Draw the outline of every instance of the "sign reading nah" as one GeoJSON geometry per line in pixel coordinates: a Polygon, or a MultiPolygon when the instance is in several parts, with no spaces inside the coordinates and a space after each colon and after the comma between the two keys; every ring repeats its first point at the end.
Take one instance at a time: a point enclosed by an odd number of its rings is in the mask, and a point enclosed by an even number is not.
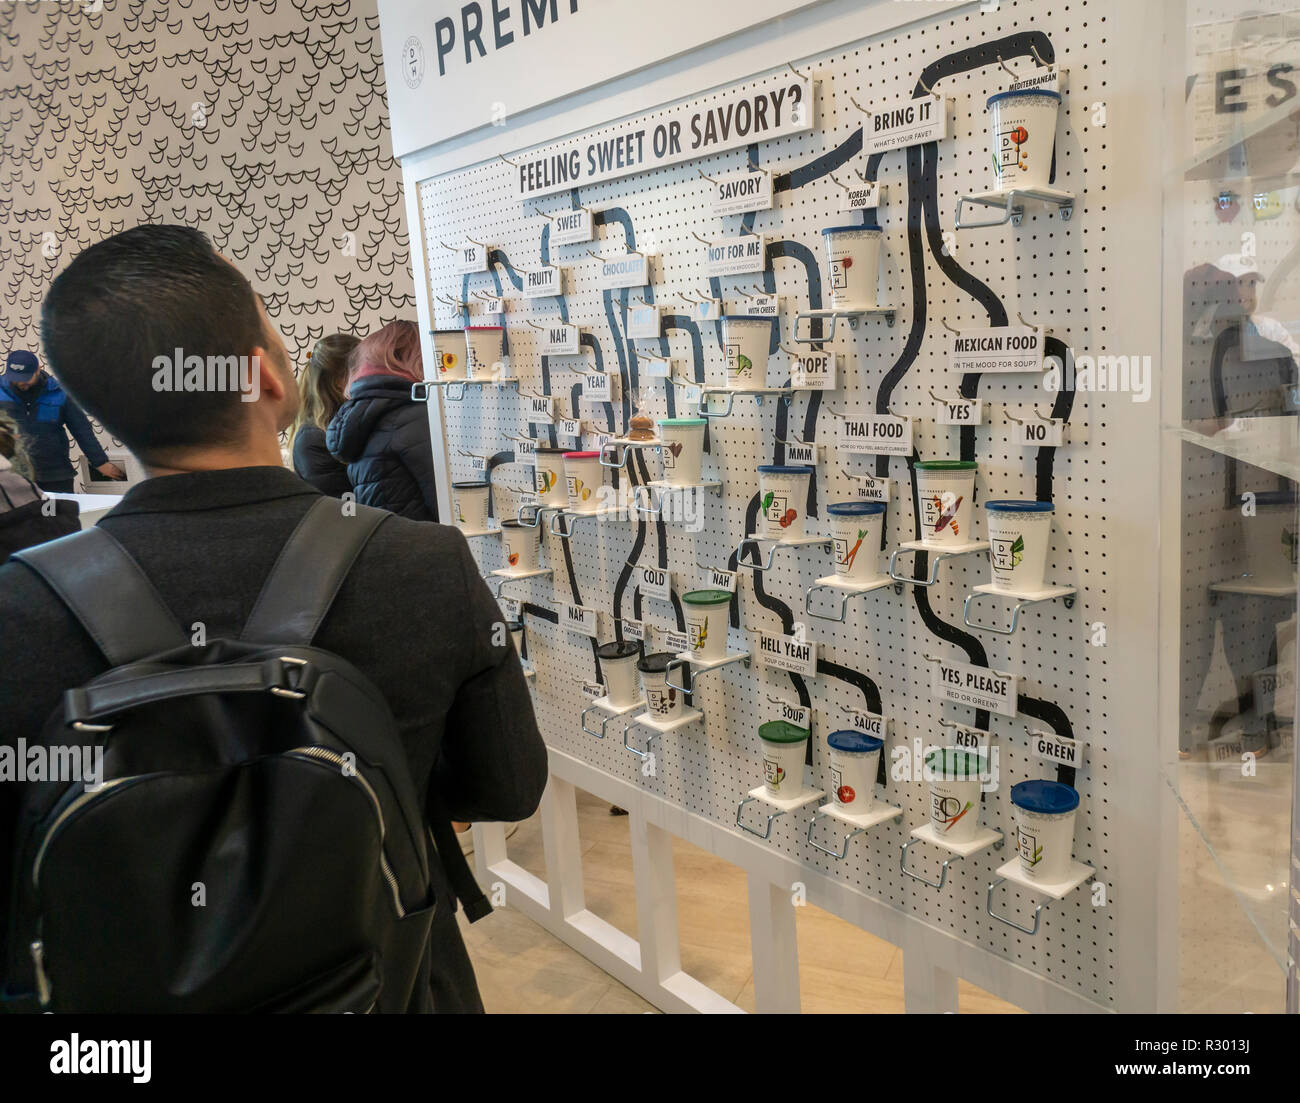
{"type": "Polygon", "coordinates": [[[660,63],[797,10],[814,6],[817,0],[748,0],[744,3],[701,4],[696,0],[656,0],[654,4],[590,0],[378,0],[393,133],[393,151],[398,157],[504,120],[507,107],[511,116],[660,63]]]}

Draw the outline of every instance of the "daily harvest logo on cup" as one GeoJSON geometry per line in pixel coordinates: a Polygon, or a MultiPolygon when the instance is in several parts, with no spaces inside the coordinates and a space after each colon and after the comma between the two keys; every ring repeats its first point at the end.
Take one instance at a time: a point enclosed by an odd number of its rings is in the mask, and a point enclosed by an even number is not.
{"type": "Polygon", "coordinates": [[[260,394],[260,361],[258,356],[185,356],[182,349],[176,348],[171,357],[161,355],[154,358],[152,385],[156,392],[179,393],[207,392],[211,393],[238,392],[242,402],[256,402],[260,394]]]}

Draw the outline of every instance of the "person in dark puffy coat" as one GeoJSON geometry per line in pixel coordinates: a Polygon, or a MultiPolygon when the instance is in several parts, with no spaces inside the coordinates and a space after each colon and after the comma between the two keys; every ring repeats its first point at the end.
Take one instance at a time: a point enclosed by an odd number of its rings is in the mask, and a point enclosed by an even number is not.
{"type": "Polygon", "coordinates": [[[429,424],[425,405],[411,399],[411,384],[424,378],[418,327],[413,321],[395,321],[363,340],[351,356],[346,399],[327,429],[326,442],[330,453],[345,465],[358,501],[415,520],[439,521],[429,424]]]}

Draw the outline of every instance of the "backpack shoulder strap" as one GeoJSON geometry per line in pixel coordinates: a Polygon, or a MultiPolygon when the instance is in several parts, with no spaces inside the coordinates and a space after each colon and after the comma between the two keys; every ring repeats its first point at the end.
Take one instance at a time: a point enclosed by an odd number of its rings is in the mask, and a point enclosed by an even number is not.
{"type": "Polygon", "coordinates": [[[349,503],[347,513],[341,500],[323,496],[311,506],[283,548],[256,601],[240,638],[244,641],[309,646],[358,555],[380,524],[390,516],[386,511],[349,503]]]}
{"type": "Polygon", "coordinates": [[[13,558],[23,563],[43,579],[79,621],[113,667],[187,644],[188,640],[179,623],[138,564],[114,537],[98,526],[14,553],[13,558]]]}

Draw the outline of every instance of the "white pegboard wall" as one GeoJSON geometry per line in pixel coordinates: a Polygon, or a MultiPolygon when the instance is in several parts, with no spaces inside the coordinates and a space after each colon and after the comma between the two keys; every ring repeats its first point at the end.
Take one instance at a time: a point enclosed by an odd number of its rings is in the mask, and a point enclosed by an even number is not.
{"type": "MultiPolygon", "coordinates": [[[[935,247],[947,246],[961,275],[987,286],[1013,321],[1018,312],[1081,353],[1121,352],[1107,330],[1107,259],[1120,247],[1107,228],[1105,143],[1088,127],[1089,105],[1106,97],[1106,4],[1069,2],[1052,8],[1016,1],[997,12],[938,19],[799,63],[819,77],[812,132],[582,189],[577,202],[606,216],[593,244],[551,247],[550,261],[565,268],[567,317],[598,341],[605,368],[630,376],[629,347],[670,348],[682,375],[720,379],[724,363],[714,326],[701,327],[703,363],[695,365],[689,331],[674,328],[663,343],[625,339],[629,293],[602,293],[589,248],[607,258],[626,248],[623,211],[640,250],[655,254],[655,300],[704,288],[703,247],[694,237],[738,233],[743,217],[713,218],[698,168],[713,176],[755,163],[781,176],[851,143],[863,120],[853,104],[911,96],[925,67],[943,63],[932,86],[952,98],[949,137],[938,145],[884,154],[876,174],[889,193],[878,219],[886,233],[879,296],[898,307],[897,324],[867,318],[855,332],[840,326],[830,347],[841,356],[839,388],[819,400],[796,394],[782,436],[820,440],[827,450],[817,472],[819,510],[808,530],[826,532],[823,504],[850,496],[849,473],[874,471],[872,459],[837,457],[832,409],[873,414],[885,376],[905,369],[889,400],[896,413],[914,416],[921,458],[958,457],[961,430],[935,425],[930,394],[955,395],[960,379],[948,371],[944,319],[957,328],[991,324],[978,300],[943,273],[935,247]],[[1072,222],[1031,206],[1021,227],[952,233],[958,196],[990,188],[984,101],[1012,78],[979,50],[996,48],[1022,73],[1033,67],[1029,41],[1069,69],[1057,136],[1056,185],[1079,193],[1072,222]],[[927,207],[926,162],[932,163],[935,200],[927,207]],[[923,264],[924,284],[912,285],[913,259],[923,264]]],[[[1107,503],[1108,404],[1128,397],[1080,393],[1070,411],[1067,445],[1051,457],[1050,487],[1057,509],[1048,580],[1080,587],[1073,609],[1054,602],[1028,609],[1014,638],[971,632],[962,625],[962,598],[989,573],[983,556],[945,561],[936,587],[896,595],[892,587],[852,600],[845,625],[806,620],[823,659],[867,676],[877,686],[893,729],[889,749],[944,742],[941,720],[973,724],[974,712],[931,700],[926,653],[964,659],[963,650],[929,630],[917,603],[927,600],[935,618],[982,645],[990,666],[1020,674],[1021,693],[1058,707],[1086,748],[1074,852],[1107,884],[1113,855],[1106,810],[1121,795],[1107,763],[1112,724],[1107,693],[1107,651],[1089,646],[1089,626],[1108,620],[1108,573],[1115,559],[1107,503]]],[[[1012,850],[987,851],[954,865],[941,893],[912,881],[898,870],[899,845],[927,818],[925,783],[890,781],[881,795],[905,808],[905,826],[883,825],[854,840],[843,862],[819,854],[804,842],[807,812],[778,817],[768,844],[942,930],[997,953],[1106,1007],[1113,1003],[1112,942],[1125,902],[1094,909],[1085,889],[1046,909],[1041,931],[1032,939],[986,916],[984,886],[1012,850]]],[[[718,823],[733,824],[738,802],[761,777],[757,727],[771,713],[764,697],[799,697],[787,675],[734,665],[702,677],[697,698],[706,723],[656,738],[654,776],[614,738],[598,741],[579,730],[580,682],[596,675],[589,640],[529,616],[528,645],[538,673],[534,700],[548,743],[718,823]]],[[[438,328],[458,321],[437,296],[494,289],[494,275],[506,292],[511,369],[526,390],[541,391],[541,359],[528,321],[556,321],[557,301],[522,299],[501,257],[490,275],[458,276],[440,242],[487,241],[517,270],[539,266],[544,219],[515,197],[513,169],[498,160],[429,180],[420,189],[430,299],[438,328]]],[[[724,566],[744,534],[746,511],[757,488],[756,465],[777,459],[778,402],[739,397],[732,417],[712,421],[708,459],[725,483],[724,499],[705,498],[703,532],[664,527],[665,557],[680,592],[704,581],[696,561],[724,566]]],[[[756,232],[804,246],[815,260],[812,276],[798,257],[775,258],[770,274],[721,280],[727,306],[764,277],[783,297],[781,338],[789,344],[795,310],[808,308],[810,281],[824,279],[821,227],[845,223],[838,185],[822,175],[778,194],[774,209],[749,216],[756,232]]],[[[1040,452],[1014,445],[1008,415],[1046,414],[1056,399],[1031,376],[984,377],[985,424],[973,432],[979,471],[976,499],[1037,496],[1040,452]]],[[[579,595],[573,595],[561,541],[546,535],[542,559],[555,576],[512,585],[509,592],[547,606],[579,599],[604,611],[602,639],[613,639],[614,588],[641,526],[620,521],[582,527],[569,545],[579,595]]],[[[522,431],[522,399],[511,389],[483,388],[445,406],[454,479],[473,477],[459,450],[490,456],[511,447],[509,437],[522,431]]],[[[1052,725],[1023,716],[989,721],[1001,754],[1001,787],[984,801],[983,822],[1011,834],[1010,784],[1053,772],[1030,755],[1026,729],[1052,725]]],[[[832,568],[824,551],[784,549],[759,584],[801,622],[805,589],[832,568]]],[[[825,733],[845,725],[841,706],[867,707],[861,690],[823,673],[806,684],[814,712],[814,785],[826,787],[825,733]]],[[[897,490],[886,513],[886,552],[914,534],[908,463],[895,457],[886,465],[897,490]]],[[[757,600],[751,572],[741,569],[740,621],[731,646],[748,646],[747,631],[779,631],[782,618],[757,600]]],[[[493,472],[498,516],[511,516],[530,471],[505,464],[493,472]]],[[[558,410],[568,414],[573,377],[559,368],[593,363],[590,354],[548,362],[558,410]]],[[[646,600],[642,608],[658,651],[663,629],[674,627],[672,607],[646,600]]],[[[1002,887],[998,907],[1025,919],[1039,898],[1002,887]]],[[[643,564],[659,562],[659,525],[644,524],[643,564]]],[[[494,539],[473,542],[484,573],[500,565],[494,539]]],[[[938,869],[939,852],[918,845],[911,860],[930,876],[938,869]]],[[[666,413],[663,382],[643,388],[648,413],[666,413]]],[[[840,179],[872,167],[859,151],[834,169],[840,179]]],[[[786,381],[788,356],[773,353],[768,384],[786,381]]],[[[569,195],[541,200],[547,214],[569,208],[569,195]]],[[[623,594],[622,615],[634,615],[631,584],[623,594]]],[[[1007,607],[989,601],[986,616],[1007,615],[1007,607]]],[[[585,407],[582,414],[603,429],[604,417],[585,407]]]]}

